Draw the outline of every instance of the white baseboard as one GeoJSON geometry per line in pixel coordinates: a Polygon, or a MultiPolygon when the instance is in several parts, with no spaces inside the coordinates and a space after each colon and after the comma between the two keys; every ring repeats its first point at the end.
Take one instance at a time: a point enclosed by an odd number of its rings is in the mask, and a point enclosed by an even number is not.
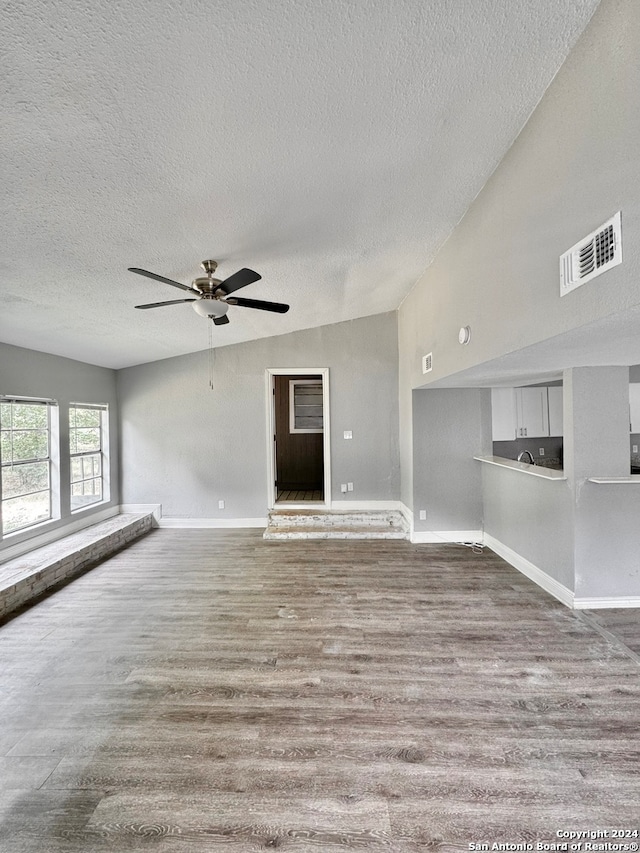
{"type": "Polygon", "coordinates": [[[414,517],[413,515],[413,511],[408,507],[401,501],[399,504],[399,509],[406,521],[409,529],[410,533],[413,533],[413,521],[414,517]]]}
{"type": "Polygon", "coordinates": [[[535,583],[568,607],[574,609],[574,593],[527,559],[485,532],[484,537],[484,544],[511,565],[535,583]]]}
{"type": "Polygon", "coordinates": [[[343,500],[332,500],[330,509],[344,511],[381,511],[390,510],[401,511],[403,504],[399,501],[378,501],[374,500],[368,501],[361,501],[355,500],[351,501],[343,500]]]}
{"type": "Polygon", "coordinates": [[[416,531],[412,529],[410,537],[410,541],[415,544],[454,543],[468,542],[483,543],[483,530],[477,530],[425,531],[416,531]]]}
{"type": "Polygon", "coordinates": [[[162,507],[158,504],[122,504],[119,509],[121,513],[133,513],[137,514],[146,513],[151,513],[154,517],[153,527],[158,527],[162,516],[162,507]]]}
{"type": "MultiPolygon", "coordinates": [[[[109,519],[119,514],[120,510],[119,506],[111,506],[95,512],[77,517],[51,529],[3,549],[0,553],[0,561],[4,562],[49,544],[93,525],[109,519]]],[[[6,536],[4,542],[10,541],[6,536]]],[[[51,523],[45,522],[43,526],[51,523]]]]}
{"type": "Polygon", "coordinates": [[[640,608],[640,597],[636,596],[630,597],[610,597],[574,598],[574,609],[584,610],[614,608],[640,608]]]}
{"type": "Polygon", "coordinates": [[[160,518],[159,527],[166,528],[198,529],[221,528],[266,528],[268,524],[268,518],[236,518],[232,519],[214,518],[188,518],[164,517],[160,518]]]}

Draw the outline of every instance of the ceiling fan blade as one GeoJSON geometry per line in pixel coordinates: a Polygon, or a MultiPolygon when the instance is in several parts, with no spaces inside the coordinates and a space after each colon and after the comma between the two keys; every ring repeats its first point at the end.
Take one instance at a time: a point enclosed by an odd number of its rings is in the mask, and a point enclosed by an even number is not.
{"type": "Polygon", "coordinates": [[[222,325],[227,324],[230,322],[228,316],[226,315],[222,315],[224,316],[216,317],[212,317],[214,325],[222,325]]]}
{"type": "Polygon", "coordinates": [[[168,305],[172,305],[182,303],[188,303],[198,301],[198,300],[190,298],[185,299],[181,299],[161,302],[139,305],[135,306],[135,308],[142,309],[146,309],[159,307],[168,305]]]}
{"type": "Polygon", "coordinates": [[[261,279],[261,275],[252,270],[247,268],[243,268],[230,276],[218,285],[227,295],[241,288],[261,279]]]}
{"type": "Polygon", "coordinates": [[[278,313],[286,313],[289,309],[290,306],[286,304],[237,297],[233,297],[225,300],[228,304],[252,308],[278,313]]]}
{"type": "Polygon", "coordinates": [[[139,274],[170,285],[186,291],[199,294],[199,292],[193,288],[157,274],[138,268],[128,268],[129,271],[139,274]]]}

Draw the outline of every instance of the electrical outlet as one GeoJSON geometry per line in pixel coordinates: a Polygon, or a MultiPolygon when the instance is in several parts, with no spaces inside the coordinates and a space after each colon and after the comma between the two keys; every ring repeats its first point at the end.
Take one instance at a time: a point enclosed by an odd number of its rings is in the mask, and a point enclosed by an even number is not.
{"type": "Polygon", "coordinates": [[[420,510],[419,513],[419,519],[422,520],[426,520],[427,515],[426,510],[420,510]]]}
{"type": "Polygon", "coordinates": [[[539,448],[539,456],[544,458],[545,452],[544,448],[539,448]]]}
{"type": "Polygon", "coordinates": [[[225,501],[223,500],[219,500],[218,503],[218,508],[220,509],[224,509],[225,507],[225,501]]]}
{"type": "Polygon", "coordinates": [[[341,484],[341,491],[342,493],[346,493],[347,491],[347,485],[348,484],[345,483],[341,484]]]}
{"type": "Polygon", "coordinates": [[[632,452],[634,453],[638,453],[638,445],[633,445],[632,448],[632,452]]]}
{"type": "Polygon", "coordinates": [[[353,484],[354,483],[351,482],[347,483],[347,490],[350,492],[354,491],[353,490],[353,484]]]}
{"type": "Polygon", "coordinates": [[[345,440],[354,438],[353,437],[352,432],[351,430],[345,430],[344,433],[344,438],[345,440]]]}

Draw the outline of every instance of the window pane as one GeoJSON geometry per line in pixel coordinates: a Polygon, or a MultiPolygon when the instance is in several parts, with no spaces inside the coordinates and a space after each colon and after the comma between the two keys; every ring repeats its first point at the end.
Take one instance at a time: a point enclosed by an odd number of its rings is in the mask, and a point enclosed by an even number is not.
{"type": "Polygon", "coordinates": [[[82,480],[82,458],[71,458],[71,482],[74,483],[82,480]]]}
{"type": "Polygon", "coordinates": [[[27,527],[50,518],[50,503],[48,490],[24,497],[18,497],[3,501],[2,506],[3,521],[2,528],[4,534],[27,527]]]}
{"type": "Polygon", "coordinates": [[[13,411],[13,429],[48,429],[48,406],[41,404],[19,404],[15,403],[11,404],[13,411]]]}
{"type": "Polygon", "coordinates": [[[95,427],[100,426],[101,420],[101,414],[100,410],[76,408],[69,410],[75,413],[75,421],[72,426],[83,427],[95,427]]]}
{"type": "Polygon", "coordinates": [[[2,430],[0,433],[0,461],[7,462],[11,462],[11,433],[7,430],[2,430]]]}
{"type": "Polygon", "coordinates": [[[95,450],[100,450],[101,446],[100,440],[101,436],[101,432],[99,428],[95,427],[89,428],[77,428],[75,431],[77,446],[77,452],[85,452],[95,450]]]}
{"type": "Polygon", "coordinates": [[[48,432],[45,430],[13,430],[13,462],[31,459],[45,459],[49,456],[48,437],[48,432]]]}
{"type": "Polygon", "coordinates": [[[7,403],[0,403],[0,426],[5,429],[11,427],[11,404],[7,403]]]}
{"type": "Polygon", "coordinates": [[[95,471],[95,465],[96,455],[87,456],[82,458],[83,466],[83,479],[88,479],[97,475],[100,471],[95,471]]]}
{"type": "Polygon", "coordinates": [[[72,486],[71,509],[75,510],[102,500],[102,480],[99,478],[78,483],[72,486]]]}
{"type": "Polygon", "coordinates": [[[29,464],[24,464],[2,468],[2,488],[3,500],[49,488],[49,462],[38,462],[29,464]]]}

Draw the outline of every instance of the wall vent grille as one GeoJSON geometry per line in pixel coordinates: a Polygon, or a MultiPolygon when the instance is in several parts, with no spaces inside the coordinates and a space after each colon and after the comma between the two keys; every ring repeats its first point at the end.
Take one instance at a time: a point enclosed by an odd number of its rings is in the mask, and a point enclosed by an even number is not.
{"type": "Polygon", "coordinates": [[[432,370],[432,353],[422,356],[422,371],[424,375],[432,370]]]}
{"type": "Polygon", "coordinates": [[[610,268],[622,262],[621,215],[619,211],[609,220],[562,255],[560,259],[560,295],[562,296],[591,280],[610,268]]]}

